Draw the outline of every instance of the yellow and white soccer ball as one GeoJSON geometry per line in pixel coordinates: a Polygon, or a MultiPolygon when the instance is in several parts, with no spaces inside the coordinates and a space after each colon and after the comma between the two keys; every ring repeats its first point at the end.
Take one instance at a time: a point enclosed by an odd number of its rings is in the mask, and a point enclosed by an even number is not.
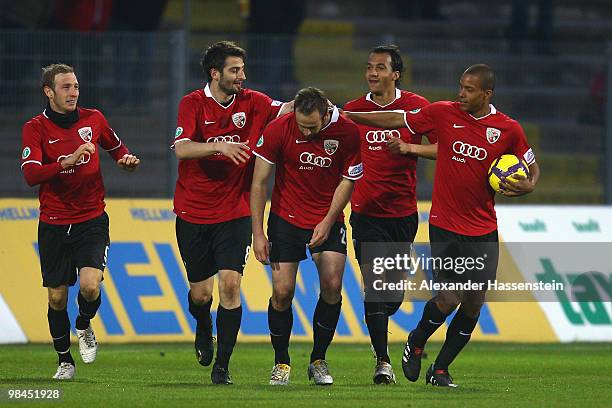
{"type": "Polygon", "coordinates": [[[504,177],[512,179],[514,175],[520,175],[527,177],[529,171],[525,162],[514,155],[510,154],[504,154],[493,161],[489,169],[488,174],[489,183],[495,192],[500,192],[500,179],[504,177]]]}

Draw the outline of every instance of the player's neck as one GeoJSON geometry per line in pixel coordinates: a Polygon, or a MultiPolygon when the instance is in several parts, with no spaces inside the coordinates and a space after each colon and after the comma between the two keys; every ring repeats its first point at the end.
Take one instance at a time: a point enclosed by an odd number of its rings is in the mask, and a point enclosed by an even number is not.
{"type": "Polygon", "coordinates": [[[472,115],[472,116],[478,119],[491,113],[491,108],[489,103],[486,103],[482,108],[477,111],[469,113],[472,115]]]}
{"type": "Polygon", "coordinates": [[[232,99],[234,95],[233,94],[229,94],[229,95],[223,91],[221,89],[216,82],[211,82],[209,88],[214,99],[220,104],[225,105],[229,103],[232,99]]]}
{"type": "Polygon", "coordinates": [[[386,90],[381,94],[377,94],[371,93],[372,97],[372,100],[377,104],[383,106],[387,105],[394,101],[396,96],[396,91],[395,87],[386,90]]]}

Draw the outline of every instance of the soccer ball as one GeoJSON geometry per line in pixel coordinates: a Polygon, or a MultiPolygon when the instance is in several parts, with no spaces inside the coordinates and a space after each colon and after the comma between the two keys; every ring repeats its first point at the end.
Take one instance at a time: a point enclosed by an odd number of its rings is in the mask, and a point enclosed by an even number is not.
{"type": "Polygon", "coordinates": [[[489,169],[488,176],[489,183],[495,192],[499,192],[500,188],[500,181],[501,177],[512,178],[513,175],[521,175],[527,177],[529,171],[525,162],[514,155],[510,154],[504,154],[493,161],[489,169]]]}

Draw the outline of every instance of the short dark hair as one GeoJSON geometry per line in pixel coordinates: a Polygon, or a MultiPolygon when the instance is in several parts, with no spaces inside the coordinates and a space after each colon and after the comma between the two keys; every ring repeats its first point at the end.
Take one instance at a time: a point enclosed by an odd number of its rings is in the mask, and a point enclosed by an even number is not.
{"type": "Polygon", "coordinates": [[[211,69],[215,69],[222,72],[225,65],[225,61],[227,57],[239,57],[246,63],[246,51],[231,41],[220,41],[210,46],[205,50],[201,59],[200,64],[208,81],[212,81],[211,69]]]}
{"type": "Polygon", "coordinates": [[[54,90],[55,83],[54,81],[57,74],[73,73],[75,72],[73,67],[69,65],[61,63],[55,63],[42,68],[41,88],[44,90],[46,86],[54,90]]]}
{"type": "Polygon", "coordinates": [[[303,114],[308,115],[312,114],[316,109],[323,117],[328,109],[328,101],[323,91],[314,87],[307,87],[299,90],[294,99],[294,111],[298,111],[303,114]]]}
{"type": "Polygon", "coordinates": [[[493,91],[495,86],[495,74],[492,68],[485,64],[476,64],[467,68],[462,75],[473,75],[479,77],[480,81],[481,89],[485,90],[489,90],[493,91]]]}
{"type": "Polygon", "coordinates": [[[388,45],[380,45],[374,48],[370,52],[370,54],[374,53],[379,54],[387,53],[391,58],[391,67],[393,71],[399,72],[399,78],[395,81],[397,86],[399,87],[404,69],[403,61],[401,55],[400,50],[398,46],[393,44],[388,45]]]}

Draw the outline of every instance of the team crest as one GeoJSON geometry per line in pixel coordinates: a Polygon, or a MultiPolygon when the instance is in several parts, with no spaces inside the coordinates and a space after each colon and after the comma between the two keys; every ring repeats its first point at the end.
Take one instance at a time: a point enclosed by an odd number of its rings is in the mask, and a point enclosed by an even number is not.
{"type": "Polygon", "coordinates": [[[77,130],[81,138],[86,142],[90,142],[92,139],[92,128],[90,127],[84,127],[77,130]]]}
{"type": "Polygon", "coordinates": [[[497,142],[501,135],[501,131],[495,128],[487,128],[486,133],[487,141],[492,144],[496,142],[497,142]]]}
{"type": "Polygon", "coordinates": [[[245,127],[246,121],[246,114],[243,112],[238,112],[232,115],[232,120],[236,127],[241,128],[245,127]]]}
{"type": "Polygon", "coordinates": [[[327,154],[329,155],[333,155],[337,150],[339,145],[339,141],[337,140],[333,140],[329,139],[331,140],[325,140],[324,143],[324,148],[327,154]]]}

